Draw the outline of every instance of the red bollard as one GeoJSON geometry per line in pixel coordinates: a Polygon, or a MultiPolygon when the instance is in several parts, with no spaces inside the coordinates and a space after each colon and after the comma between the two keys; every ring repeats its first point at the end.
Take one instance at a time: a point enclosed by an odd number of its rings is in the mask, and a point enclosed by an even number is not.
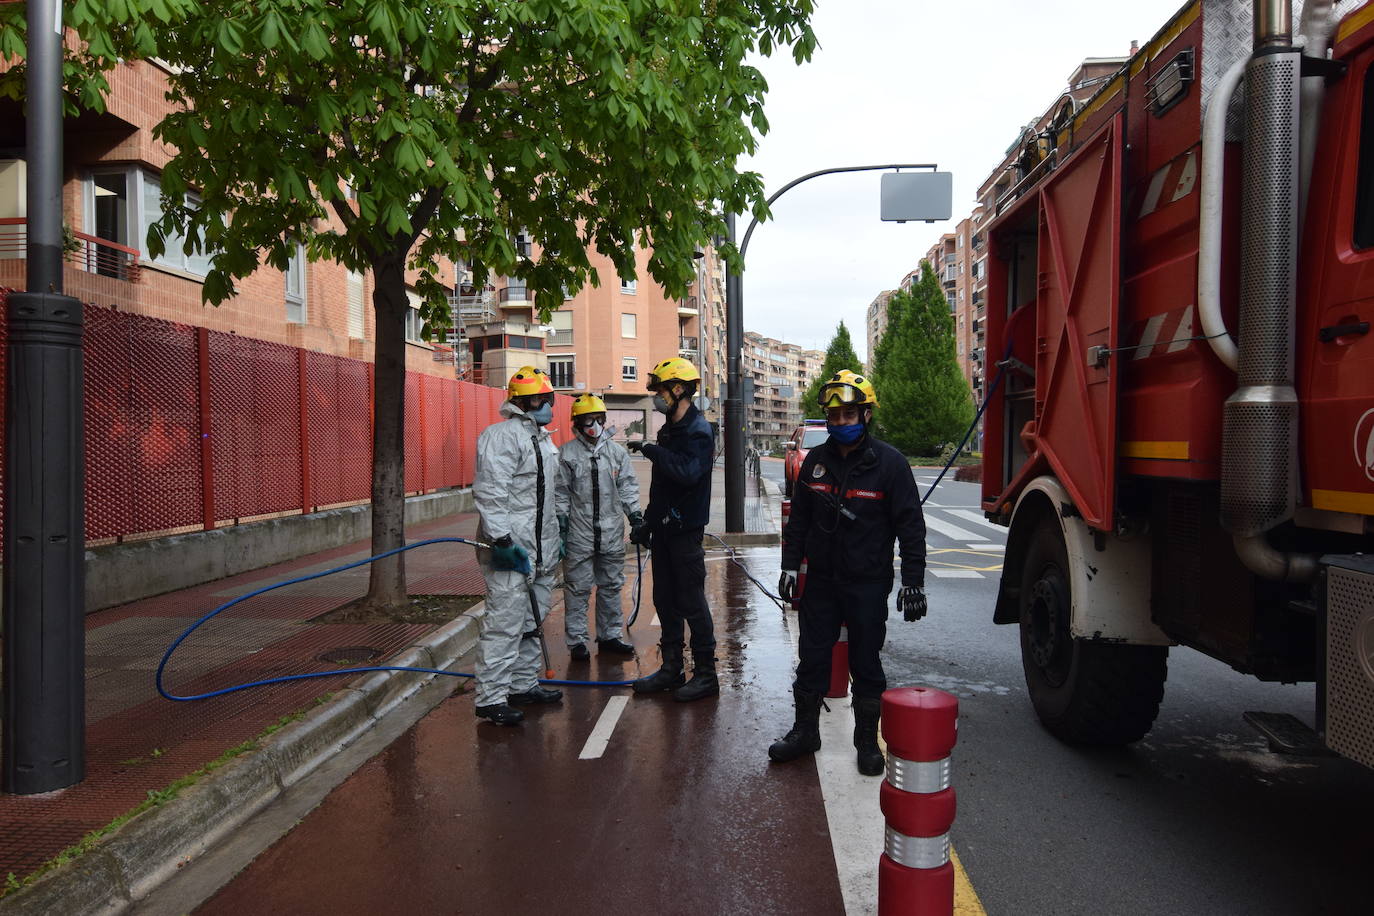
{"type": "Polygon", "coordinates": [[[833,648],[832,653],[829,687],[825,698],[842,698],[848,695],[849,689],[849,657],[847,627],[842,624],[839,637],[833,648]]]}
{"type": "Polygon", "coordinates": [[[949,831],[955,816],[956,798],[950,779],[950,754],[957,739],[958,699],[943,691],[919,687],[889,689],[882,696],[881,727],[887,746],[887,774],[880,791],[880,806],[886,821],[885,851],[879,863],[878,916],[933,916],[953,913],[954,871],[950,858],[949,831]]]}

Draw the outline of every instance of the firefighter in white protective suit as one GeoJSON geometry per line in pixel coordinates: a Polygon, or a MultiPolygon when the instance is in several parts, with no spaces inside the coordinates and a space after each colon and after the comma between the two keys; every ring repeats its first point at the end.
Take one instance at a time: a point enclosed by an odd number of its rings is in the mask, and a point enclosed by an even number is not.
{"type": "Polygon", "coordinates": [[[557,496],[557,510],[565,547],[565,636],[572,660],[588,660],[588,609],[592,586],[596,585],[596,639],[599,652],[632,656],[636,650],[624,638],[621,592],[625,579],[625,518],[634,526],[643,521],[639,506],[639,488],[627,448],[609,438],[606,428],[606,405],[600,397],[590,393],[577,396],[570,411],[576,436],[559,448],[561,480],[557,496]]]}
{"type": "Polygon", "coordinates": [[[508,399],[499,409],[505,420],[488,427],[479,435],[473,493],[480,519],[479,539],[492,545],[490,551],[478,551],[487,588],[486,613],[482,618],[475,671],[477,716],[501,725],[516,725],[525,718],[518,706],[561,702],[562,692],[539,685],[541,650],[534,633],[536,612],[540,623],[547,614],[561,551],[556,499],[559,470],[558,454],[546,426],[552,421],[554,396],[549,378],[542,370],[528,366],[520,368],[509,380],[508,399]]]}

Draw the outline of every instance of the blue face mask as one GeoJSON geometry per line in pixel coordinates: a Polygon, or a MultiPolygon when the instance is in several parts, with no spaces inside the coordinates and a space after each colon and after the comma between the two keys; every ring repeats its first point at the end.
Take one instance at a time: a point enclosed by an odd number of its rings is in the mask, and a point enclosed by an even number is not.
{"type": "Polygon", "coordinates": [[[835,425],[827,423],[826,429],[832,439],[841,444],[854,444],[862,438],[865,428],[863,424],[835,425]]]}
{"type": "Polygon", "coordinates": [[[526,414],[539,425],[544,426],[549,424],[553,417],[553,409],[551,404],[546,402],[537,409],[526,414]]]}

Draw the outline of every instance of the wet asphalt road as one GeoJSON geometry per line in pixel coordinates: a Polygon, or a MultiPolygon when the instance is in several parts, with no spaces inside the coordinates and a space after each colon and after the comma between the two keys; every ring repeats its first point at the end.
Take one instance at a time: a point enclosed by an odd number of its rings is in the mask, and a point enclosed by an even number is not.
{"type": "MultiPolygon", "coordinates": [[[[300,824],[197,912],[462,913],[843,913],[825,813],[813,764],[769,767],[765,747],[790,725],[791,624],[717,551],[708,563],[724,689],[721,699],[683,705],[656,699],[629,699],[601,758],[578,759],[615,690],[571,689],[563,706],[537,710],[520,730],[475,724],[469,694],[456,694],[362,767],[300,824]]],[[[916,624],[891,618],[885,660],[890,683],[938,686],[961,698],[960,740],[953,763],[960,805],[953,843],[987,912],[997,914],[1368,913],[1367,870],[1374,851],[1374,773],[1342,760],[1296,760],[1271,754],[1240,718],[1249,708],[1291,713],[1311,722],[1312,687],[1261,684],[1189,650],[1173,650],[1164,706],[1151,736],[1128,750],[1088,751],[1060,744],[1037,726],[1024,689],[1016,629],[991,625],[1001,533],[976,521],[977,486],[945,482],[930,502],[930,617],[916,624]]],[[[747,551],[747,564],[770,588],[778,571],[776,548],[747,551]]],[[[586,676],[635,676],[635,665],[605,664],[595,655],[586,676]]],[[[656,640],[648,607],[633,636],[642,647],[656,640]]]]}

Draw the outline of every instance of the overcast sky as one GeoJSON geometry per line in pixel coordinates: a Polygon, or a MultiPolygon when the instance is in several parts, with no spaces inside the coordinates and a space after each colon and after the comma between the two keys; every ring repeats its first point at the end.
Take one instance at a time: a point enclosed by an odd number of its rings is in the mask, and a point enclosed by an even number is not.
{"type": "Polygon", "coordinates": [[[1085,57],[1126,56],[1133,38],[1143,45],[1182,5],[1184,0],[954,0],[819,0],[813,22],[820,46],[812,61],[797,67],[786,54],[756,61],[770,83],[765,108],[771,127],[755,156],[740,165],[761,173],[769,194],[798,176],[824,167],[930,161],[954,174],[953,219],[946,223],[882,223],[878,218],[879,171],[818,177],[790,191],[773,206],[774,219],[757,227],[750,244],[744,280],[744,322],[746,329],[807,347],[825,349],[840,319],[848,325],[860,358],[866,357],[865,312],[877,292],[895,287],[938,238],[971,213],[975,191],[1026,123],[1040,114],[1066,88],[1068,76],[1085,57]]]}

